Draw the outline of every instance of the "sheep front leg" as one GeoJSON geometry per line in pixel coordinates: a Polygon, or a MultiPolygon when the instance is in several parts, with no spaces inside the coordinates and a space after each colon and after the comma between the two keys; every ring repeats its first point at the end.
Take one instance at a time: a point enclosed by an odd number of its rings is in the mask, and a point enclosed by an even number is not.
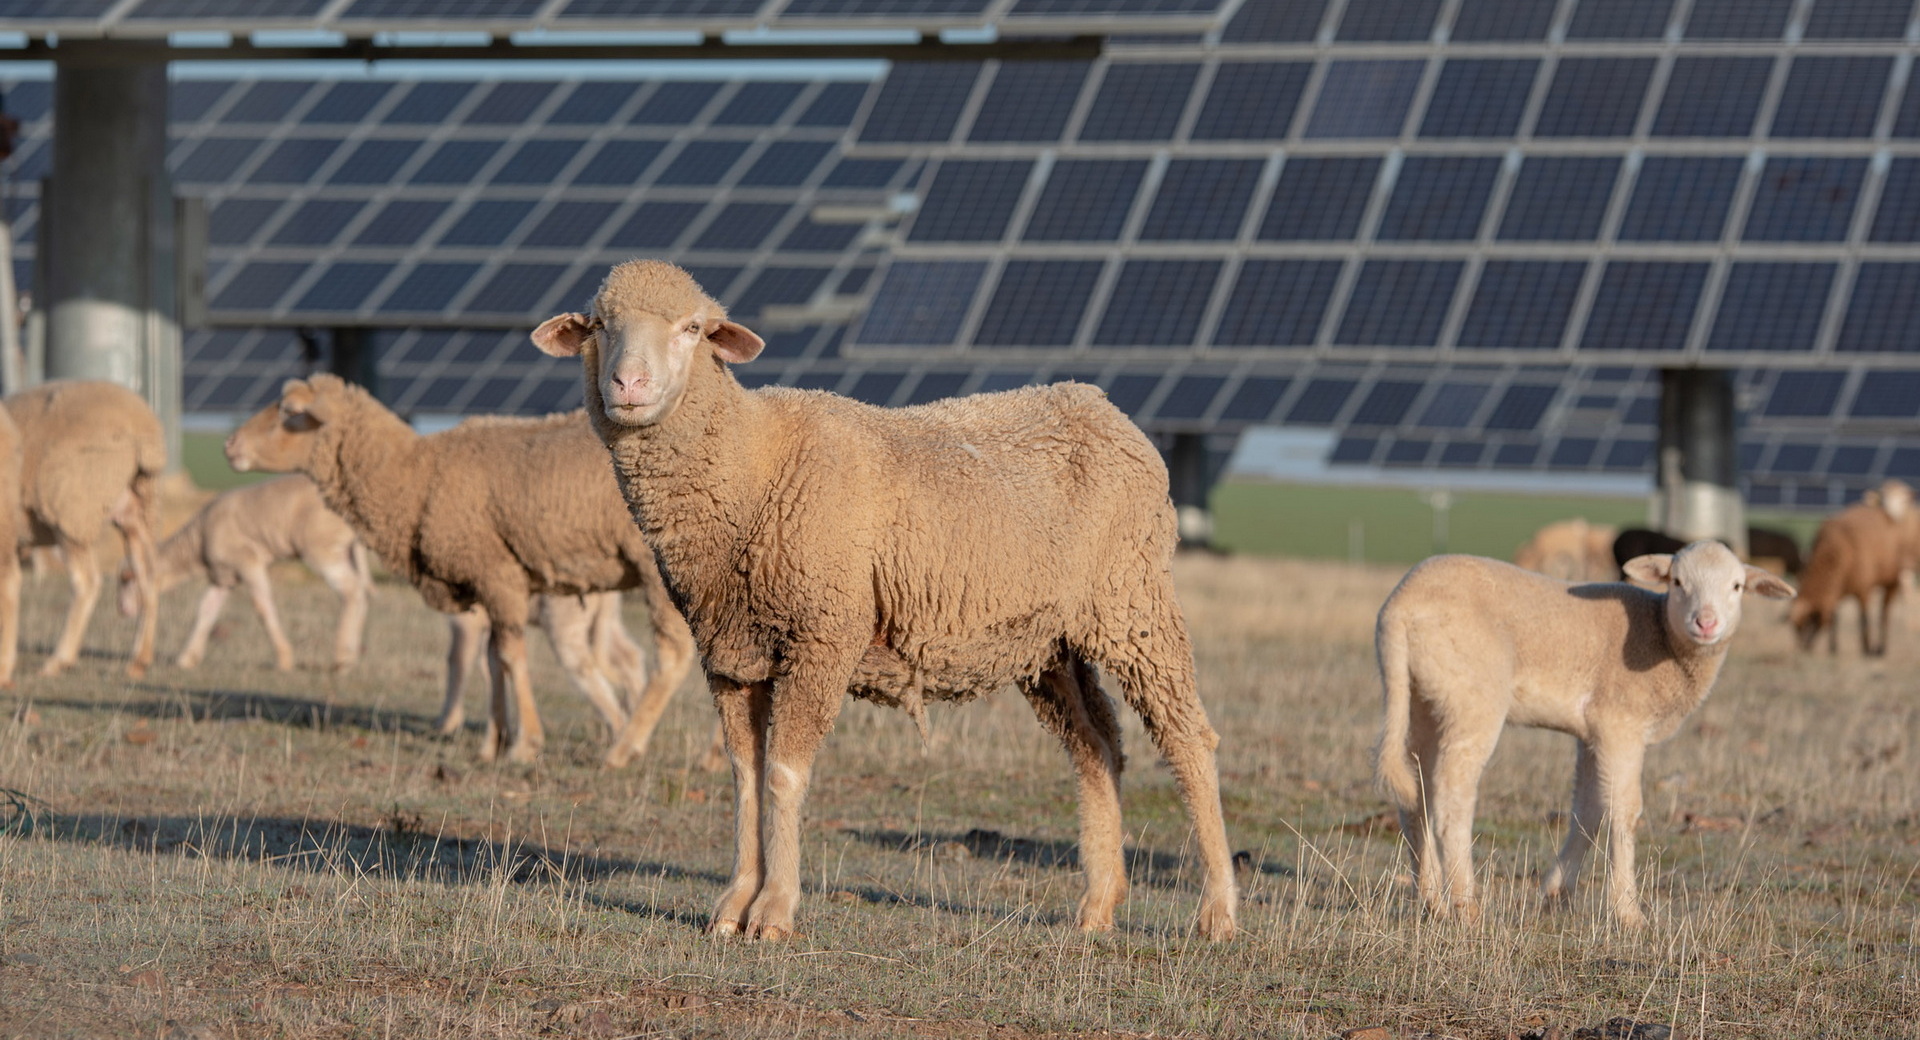
{"type": "Polygon", "coordinates": [[[675,692],[692,666],[695,654],[692,633],[686,621],[662,596],[659,602],[648,600],[656,645],[650,669],[644,671],[644,686],[632,703],[632,713],[606,759],[608,765],[617,768],[644,753],[675,692]]]}
{"type": "Polygon", "coordinates": [[[359,661],[369,607],[370,589],[351,559],[344,555],[317,568],[322,578],[341,599],[341,609],[337,620],[334,644],[334,667],[337,672],[347,670],[359,661]]]}
{"type": "Polygon", "coordinates": [[[593,615],[599,604],[588,604],[581,597],[550,593],[539,600],[538,613],[551,645],[564,670],[575,687],[597,710],[611,735],[618,736],[627,724],[627,713],[616,696],[600,666],[592,645],[591,628],[594,623],[593,615]]]}
{"type": "Polygon", "coordinates": [[[1571,817],[1568,834],[1543,886],[1543,896],[1548,906],[1562,906],[1570,902],[1575,892],[1584,862],[1600,830],[1605,814],[1605,805],[1596,754],[1588,743],[1580,741],[1577,748],[1571,817]]]}
{"type": "Polygon", "coordinates": [[[1048,669],[1038,681],[1019,684],[1041,722],[1064,744],[1072,761],[1079,787],[1080,858],[1086,877],[1086,889],[1078,910],[1078,926],[1087,932],[1111,930],[1116,906],[1124,897],[1127,888],[1118,782],[1123,766],[1119,729],[1110,703],[1087,666],[1077,661],[1048,669]]]}
{"type": "Polygon", "coordinates": [[[800,890],[799,873],[801,813],[810,778],[812,764],[844,701],[855,662],[865,645],[862,639],[851,653],[822,654],[816,658],[790,661],[788,674],[776,681],[763,770],[762,855],[766,870],[761,888],[748,912],[747,933],[751,938],[777,940],[792,935],[800,890]]]}
{"type": "Polygon", "coordinates": [[[12,545],[0,547],[0,592],[0,688],[11,688],[17,663],[19,607],[22,578],[22,566],[12,545]]]}
{"type": "Polygon", "coordinates": [[[496,669],[493,704],[497,746],[505,750],[508,760],[517,763],[530,763],[537,758],[544,744],[544,731],[532,694],[524,628],[495,616],[493,620],[491,657],[496,669]],[[512,715],[508,716],[507,691],[510,687],[512,696],[512,715]],[[509,732],[512,736],[510,742],[503,739],[509,732]]]}
{"type": "Polygon", "coordinates": [[[736,824],[734,868],[730,882],[716,903],[707,931],[712,935],[732,935],[748,930],[748,908],[759,893],[766,870],[761,845],[761,800],[767,733],[771,712],[770,684],[764,683],[741,684],[715,675],[708,680],[719,717],[719,727],[734,778],[736,824]]]}
{"type": "Polygon", "coordinates": [[[271,585],[266,568],[262,565],[249,567],[241,573],[251,600],[265,627],[275,655],[276,669],[280,671],[291,671],[294,667],[294,656],[293,649],[280,624],[272,595],[271,585]]]}
{"type": "Polygon", "coordinates": [[[195,622],[186,643],[175,660],[176,666],[183,669],[194,669],[204,657],[208,641],[231,590],[216,584],[211,584],[203,594],[197,607],[195,622]]]}
{"type": "Polygon", "coordinates": [[[1642,809],[1641,775],[1645,748],[1639,740],[1630,737],[1604,743],[1597,749],[1601,782],[1605,792],[1607,821],[1609,832],[1609,900],[1616,919],[1622,926],[1632,929],[1644,927],[1646,919],[1639,902],[1635,875],[1636,831],[1642,809]]]}

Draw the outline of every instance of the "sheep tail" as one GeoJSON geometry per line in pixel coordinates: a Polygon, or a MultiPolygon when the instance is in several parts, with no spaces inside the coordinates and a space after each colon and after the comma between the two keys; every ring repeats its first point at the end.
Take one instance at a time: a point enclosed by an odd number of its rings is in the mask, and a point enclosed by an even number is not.
{"type": "Polygon", "coordinates": [[[1419,785],[1415,764],[1409,749],[1410,718],[1412,694],[1405,623],[1390,607],[1382,611],[1376,630],[1376,652],[1383,685],[1384,726],[1381,740],[1377,749],[1376,778],[1399,807],[1408,808],[1419,804],[1419,785]]]}

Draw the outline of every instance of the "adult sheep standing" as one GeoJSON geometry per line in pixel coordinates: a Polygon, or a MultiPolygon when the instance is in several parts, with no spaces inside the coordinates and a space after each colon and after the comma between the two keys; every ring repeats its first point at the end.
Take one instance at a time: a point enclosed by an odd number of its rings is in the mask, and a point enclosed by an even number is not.
{"type": "Polygon", "coordinates": [[[1166,467],[1145,436],[1093,386],[1060,384],[889,411],[822,392],[741,388],[726,365],[751,361],[765,345],[673,264],[639,260],[614,267],[593,300],[592,316],[565,313],[542,324],[532,338],[547,354],[582,357],[589,417],[610,451],[622,490],[696,633],[736,777],[736,841],[733,877],[714,908],[710,930],[773,939],[792,933],[799,892],[799,817],[813,761],[848,692],[905,709],[921,721],[925,699],[964,700],[1015,683],[1068,750],[1078,774],[1086,890],[1077,918],[1083,930],[1107,930],[1125,887],[1117,784],[1123,761],[1117,719],[1093,666],[1114,675],[1174,773],[1205,862],[1199,931],[1213,940],[1232,935],[1237,898],[1219,805],[1214,733],[1195,691],[1192,652],[1169,569],[1176,538],[1166,467]]]}
{"type": "Polygon", "coordinates": [[[1912,506],[1913,492],[1901,481],[1887,481],[1871,501],[1860,501],[1823,521],[1817,533],[1802,580],[1801,594],[1789,617],[1802,648],[1811,651],[1823,630],[1828,634],[1828,653],[1838,653],[1838,605],[1849,597],[1859,603],[1861,648],[1864,656],[1885,655],[1890,618],[1905,576],[1920,553],[1920,512],[1912,506]],[[1874,638],[1872,598],[1877,590],[1880,597],[1878,639],[1874,638]]]}

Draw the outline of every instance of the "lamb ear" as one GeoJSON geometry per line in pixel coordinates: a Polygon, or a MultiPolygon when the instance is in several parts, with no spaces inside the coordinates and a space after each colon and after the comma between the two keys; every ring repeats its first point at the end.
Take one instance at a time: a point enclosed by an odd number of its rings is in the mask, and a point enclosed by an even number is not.
{"type": "Polygon", "coordinates": [[[1775,599],[1793,599],[1797,592],[1787,583],[1776,576],[1760,568],[1747,565],[1745,572],[1747,591],[1766,598],[1775,599]]]}
{"type": "Polygon", "coordinates": [[[722,320],[708,335],[708,340],[712,344],[715,354],[728,363],[738,364],[751,361],[759,355],[765,346],[764,340],[755,333],[743,326],[728,320],[722,320]]]}
{"type": "Polygon", "coordinates": [[[1669,581],[1673,556],[1669,554],[1649,554],[1633,558],[1625,563],[1622,568],[1623,572],[1629,579],[1649,585],[1664,585],[1669,581]]]}
{"type": "Polygon", "coordinates": [[[587,317],[578,313],[567,313],[550,318],[537,327],[531,334],[532,341],[540,350],[549,355],[559,357],[571,357],[578,356],[591,332],[587,317]]]}

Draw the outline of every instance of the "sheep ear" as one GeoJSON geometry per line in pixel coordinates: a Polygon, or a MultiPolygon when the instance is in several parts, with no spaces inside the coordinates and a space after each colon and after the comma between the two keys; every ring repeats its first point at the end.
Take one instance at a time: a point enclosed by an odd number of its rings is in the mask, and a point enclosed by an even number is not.
{"type": "Polygon", "coordinates": [[[1746,566],[1745,571],[1747,591],[1766,598],[1775,599],[1793,599],[1797,592],[1788,584],[1776,576],[1758,567],[1746,566]]]}
{"type": "Polygon", "coordinates": [[[289,419],[299,417],[306,419],[313,425],[322,424],[330,418],[330,409],[311,382],[294,379],[283,385],[280,407],[283,418],[289,419]]]}
{"type": "Polygon", "coordinates": [[[1673,556],[1669,554],[1650,554],[1636,557],[1626,562],[1622,568],[1623,572],[1629,579],[1649,585],[1664,585],[1669,581],[1673,556]]]}
{"type": "Polygon", "coordinates": [[[729,320],[721,320],[707,336],[715,352],[722,360],[735,364],[749,362],[758,356],[765,347],[764,340],[755,333],[743,326],[729,320]]]}
{"type": "Polygon", "coordinates": [[[580,313],[568,313],[553,317],[545,321],[532,332],[531,339],[540,350],[549,355],[559,357],[571,357],[578,356],[591,332],[588,319],[580,313]]]}

